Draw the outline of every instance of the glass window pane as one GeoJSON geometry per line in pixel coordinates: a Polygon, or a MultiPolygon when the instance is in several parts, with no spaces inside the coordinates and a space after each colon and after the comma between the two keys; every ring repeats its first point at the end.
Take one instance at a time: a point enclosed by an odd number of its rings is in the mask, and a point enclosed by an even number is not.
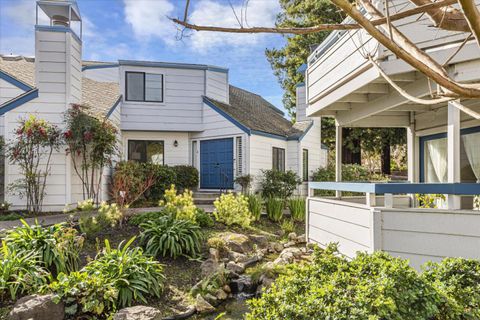
{"type": "Polygon", "coordinates": [[[128,143],[128,160],[136,161],[141,162],[146,162],[146,142],[144,141],[136,141],[130,140],[128,143]]]}
{"type": "Polygon", "coordinates": [[[127,72],[126,75],[126,87],[127,85],[126,92],[126,100],[139,101],[143,101],[144,99],[144,74],[142,73],[137,73],[127,72]]]}
{"type": "Polygon", "coordinates": [[[163,141],[149,141],[147,145],[146,152],[146,158],[148,162],[150,162],[163,165],[164,163],[164,145],[163,141]]]}
{"type": "Polygon", "coordinates": [[[303,149],[303,179],[304,181],[308,181],[308,165],[309,167],[308,160],[308,151],[307,149],[303,149]]]}
{"type": "Polygon", "coordinates": [[[156,101],[160,102],[163,101],[163,75],[159,74],[146,74],[145,77],[145,97],[146,101],[156,101]]]}
{"type": "Polygon", "coordinates": [[[460,154],[461,170],[461,181],[464,182],[472,182],[470,183],[480,182],[480,132],[476,132],[462,135],[462,141],[460,154]]]}
{"type": "Polygon", "coordinates": [[[424,158],[425,160],[425,182],[447,182],[447,138],[442,138],[426,141],[425,144],[424,158]]]}

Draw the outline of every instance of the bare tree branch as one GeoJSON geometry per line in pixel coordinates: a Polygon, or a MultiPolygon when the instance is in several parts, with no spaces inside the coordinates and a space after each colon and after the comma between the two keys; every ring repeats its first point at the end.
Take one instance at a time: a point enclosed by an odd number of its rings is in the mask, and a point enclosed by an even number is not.
{"type": "Polygon", "coordinates": [[[468,22],[470,29],[473,33],[477,41],[477,43],[480,47],[480,13],[476,5],[474,0],[458,0],[463,10],[465,16],[468,22]]]}
{"type": "Polygon", "coordinates": [[[184,17],[183,21],[185,21],[186,22],[188,18],[188,12],[190,1],[191,0],[186,0],[185,10],[184,13],[184,17]]]}
{"type": "MultiPolygon", "coordinates": [[[[462,85],[445,76],[445,73],[440,65],[440,70],[437,68],[433,69],[428,65],[424,63],[429,60],[421,61],[404,48],[391,41],[387,36],[375,27],[370,20],[363,15],[356,7],[347,0],[331,0],[335,4],[351,17],[359,24],[374,38],[404,61],[409,64],[444,88],[453,93],[452,96],[458,96],[474,98],[480,97],[480,87],[478,84],[470,85],[462,85]]],[[[420,50],[416,48],[409,48],[411,51],[415,49],[420,50]]]]}
{"type": "MultiPolygon", "coordinates": [[[[297,28],[293,27],[289,28],[265,27],[250,27],[246,28],[209,26],[198,25],[187,22],[187,20],[181,20],[174,18],[170,18],[173,22],[186,28],[198,31],[209,31],[233,33],[264,33],[287,34],[308,34],[332,30],[348,30],[359,29],[362,27],[358,24],[321,24],[316,26],[303,28],[297,28]]],[[[434,8],[441,8],[456,3],[456,0],[444,0],[436,2],[430,2],[421,6],[410,9],[390,16],[390,21],[392,22],[414,15],[425,12],[427,10],[434,8]]],[[[375,26],[385,24],[387,20],[384,16],[385,18],[377,19],[370,22],[375,26]]]]}
{"type": "MultiPolygon", "coordinates": [[[[446,30],[454,31],[458,31],[469,32],[470,30],[469,26],[464,16],[461,11],[457,9],[450,6],[446,6],[442,7],[432,8],[425,10],[430,19],[435,25],[435,27],[446,30]]],[[[431,0],[409,0],[413,3],[418,6],[422,6],[431,3],[431,0]]]]}

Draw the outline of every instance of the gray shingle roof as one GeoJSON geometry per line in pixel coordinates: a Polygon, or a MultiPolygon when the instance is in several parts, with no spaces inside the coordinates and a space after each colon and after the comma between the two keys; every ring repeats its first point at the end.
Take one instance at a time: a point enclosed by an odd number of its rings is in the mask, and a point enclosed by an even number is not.
{"type": "MultiPolygon", "coordinates": [[[[81,103],[90,107],[91,112],[96,115],[105,116],[116,103],[120,97],[120,92],[118,83],[112,82],[101,82],[83,77],[82,80],[82,99],[81,103]]],[[[32,87],[35,87],[35,67],[34,58],[28,58],[20,56],[4,56],[0,55],[0,70],[32,87]]],[[[86,65],[98,64],[99,62],[86,61],[86,65]]]]}
{"type": "Polygon", "coordinates": [[[293,139],[298,138],[309,128],[312,122],[308,121],[298,122],[294,125],[288,120],[284,118],[283,112],[278,109],[259,95],[250,92],[231,85],[229,91],[229,104],[221,102],[211,98],[205,97],[218,108],[243,125],[251,130],[258,131],[265,133],[271,134],[293,139]]]}

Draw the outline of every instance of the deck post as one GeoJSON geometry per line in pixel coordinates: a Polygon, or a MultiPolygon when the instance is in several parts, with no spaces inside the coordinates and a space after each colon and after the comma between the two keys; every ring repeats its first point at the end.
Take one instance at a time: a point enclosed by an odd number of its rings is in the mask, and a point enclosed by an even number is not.
{"type": "Polygon", "coordinates": [[[366,205],[369,207],[375,207],[376,205],[376,194],[374,193],[366,193],[366,205]]]}
{"type": "MultiPolygon", "coordinates": [[[[336,120],[336,129],[335,150],[336,163],[335,168],[335,181],[337,182],[341,182],[342,180],[342,149],[343,143],[342,128],[336,120]]],[[[336,190],[336,197],[340,199],[342,195],[341,191],[336,190]]]]}
{"type": "MultiPolygon", "coordinates": [[[[461,144],[460,135],[460,110],[453,105],[450,101],[448,104],[448,115],[447,138],[447,159],[448,182],[453,183],[460,182],[460,142],[461,144]]],[[[457,195],[448,195],[447,198],[448,209],[461,209],[461,197],[457,195]]]]}
{"type": "Polygon", "coordinates": [[[388,193],[384,194],[384,207],[387,208],[393,208],[394,203],[393,205],[394,198],[392,193],[388,193]]]}
{"type": "MultiPolygon", "coordinates": [[[[417,182],[417,159],[419,159],[417,152],[417,140],[415,130],[415,126],[414,117],[412,113],[410,116],[410,125],[407,129],[407,152],[408,180],[411,184],[417,182]]],[[[412,207],[416,206],[415,202],[416,200],[414,194],[410,194],[410,202],[412,207]]]]}

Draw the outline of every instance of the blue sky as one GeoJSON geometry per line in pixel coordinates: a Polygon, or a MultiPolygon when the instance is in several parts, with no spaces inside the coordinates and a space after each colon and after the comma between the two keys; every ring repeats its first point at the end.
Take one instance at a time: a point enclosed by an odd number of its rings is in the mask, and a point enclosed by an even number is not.
{"type": "MultiPolygon", "coordinates": [[[[230,68],[230,83],[261,95],[278,107],[283,108],[281,100],[283,93],[264,55],[265,48],[280,47],[285,41],[280,35],[239,35],[199,32],[187,34],[180,39],[176,26],[166,18],[183,16],[185,0],[77,0],[82,15],[84,28],[83,43],[83,59],[113,61],[125,59],[196,63],[217,65],[230,68]]],[[[11,54],[34,55],[35,0],[0,0],[0,54],[11,54]]],[[[190,13],[190,20],[195,23],[214,25],[233,26],[238,25],[230,4],[235,8],[238,18],[242,17],[242,0],[191,0],[190,13]]],[[[280,10],[277,0],[250,0],[246,13],[248,26],[273,26],[275,16],[280,10]]]]}

